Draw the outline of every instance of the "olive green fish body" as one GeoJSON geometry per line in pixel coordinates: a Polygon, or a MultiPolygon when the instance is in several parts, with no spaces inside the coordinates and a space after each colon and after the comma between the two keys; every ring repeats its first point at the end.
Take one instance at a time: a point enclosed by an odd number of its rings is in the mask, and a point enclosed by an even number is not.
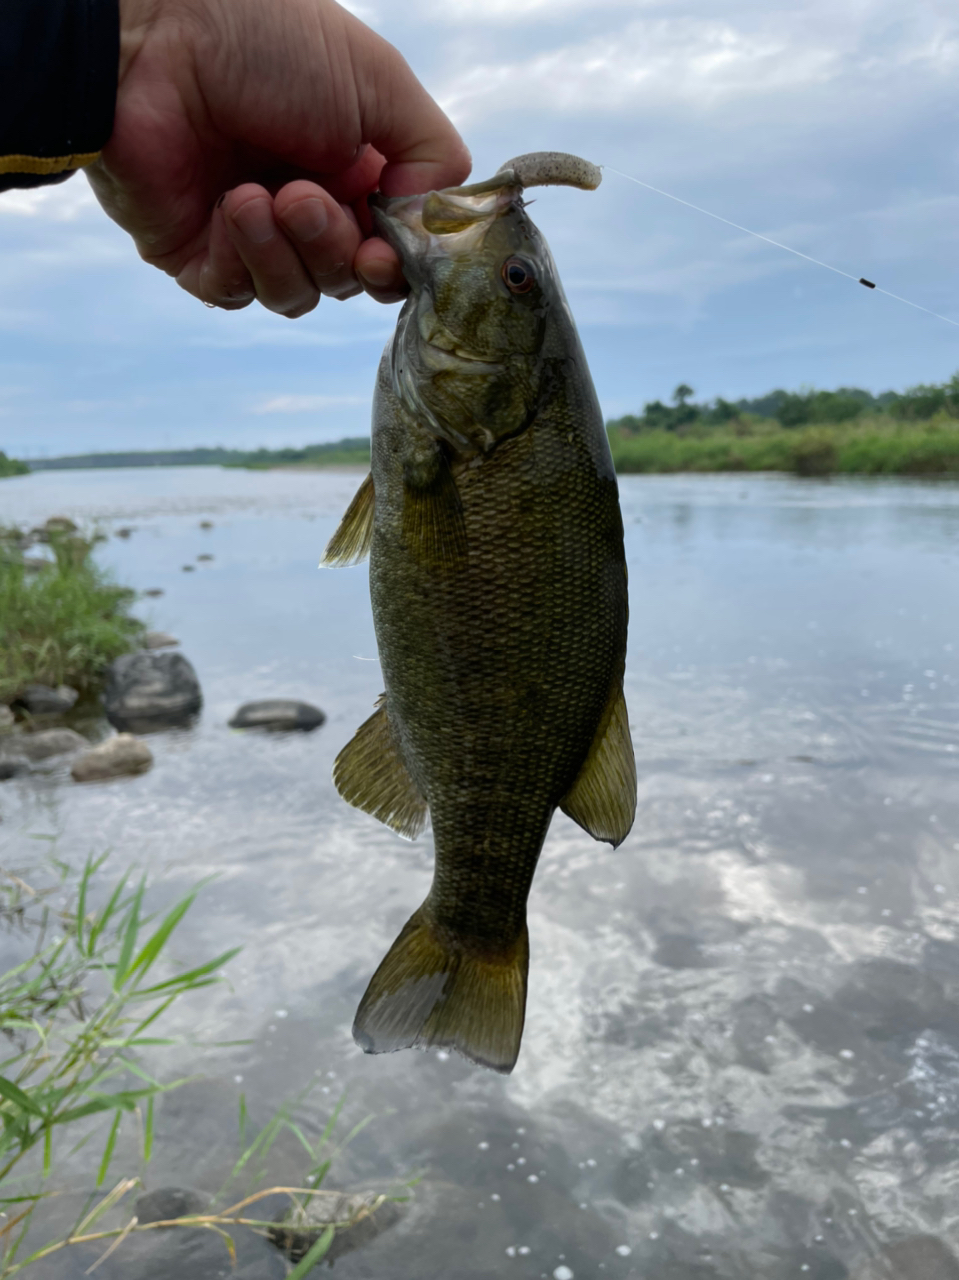
{"type": "MultiPolygon", "coordinates": [[[[434,836],[435,872],[431,891],[378,970],[360,1006],[353,1034],[371,1052],[419,1044],[446,1044],[495,1069],[510,1071],[518,1051],[524,1015],[527,965],[526,900],[553,811],[561,805],[596,837],[619,843],[633,819],[635,776],[622,696],[627,620],[626,576],[617,485],[598,404],[579,341],[547,251],[512,190],[493,209],[492,229],[452,257],[462,266],[485,254],[493,317],[455,311],[453,300],[474,286],[466,275],[415,280],[395,337],[380,366],[374,406],[371,479],[355,500],[326,558],[341,563],[369,548],[372,607],[386,690],[384,703],[339,757],[334,776],[343,796],[409,835],[416,835],[429,811],[434,836]],[[502,259],[536,275],[538,293],[504,341],[494,328],[512,324],[502,259]]],[[[471,211],[453,200],[434,216],[454,225],[471,211]]]]}

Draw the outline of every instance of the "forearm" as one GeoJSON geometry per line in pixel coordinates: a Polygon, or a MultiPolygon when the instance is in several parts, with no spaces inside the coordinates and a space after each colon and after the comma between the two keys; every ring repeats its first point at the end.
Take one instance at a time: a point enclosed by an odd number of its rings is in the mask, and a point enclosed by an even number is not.
{"type": "Polygon", "coordinates": [[[119,52],[118,0],[3,0],[0,32],[0,189],[33,186],[61,180],[79,167],[91,163],[112,134],[119,52]]]}

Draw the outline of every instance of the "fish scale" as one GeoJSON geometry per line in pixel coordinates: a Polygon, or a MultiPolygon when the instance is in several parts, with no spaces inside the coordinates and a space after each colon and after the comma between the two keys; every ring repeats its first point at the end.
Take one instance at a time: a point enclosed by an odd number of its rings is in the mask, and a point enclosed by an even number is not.
{"type": "MultiPolygon", "coordinates": [[[[333,778],[344,797],[411,836],[430,814],[436,870],[430,892],[374,975],[357,1015],[353,1035],[373,1053],[415,1045],[450,1045],[475,1062],[508,1072],[518,1055],[525,1008],[528,949],[525,903],[553,812],[560,805],[595,837],[618,843],[629,830],[635,806],[635,770],[622,693],[627,617],[623,531],[615,476],[595,389],[548,250],[525,211],[514,169],[487,184],[381,203],[377,223],[399,251],[413,288],[378,374],[373,416],[372,471],[327,550],[328,563],[349,563],[369,548],[372,610],[386,689],[384,702],[337,759],[333,778]]],[[[522,157],[524,181],[536,177],[536,157],[522,157]]],[[[549,182],[563,172],[563,157],[549,156],[549,182]]]]}

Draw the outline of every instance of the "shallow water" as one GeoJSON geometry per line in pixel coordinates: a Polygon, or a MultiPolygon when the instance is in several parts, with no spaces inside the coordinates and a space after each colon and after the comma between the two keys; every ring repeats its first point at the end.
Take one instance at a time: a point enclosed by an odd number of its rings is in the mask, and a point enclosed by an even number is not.
{"type": "MultiPolygon", "coordinates": [[[[354,1008],[375,965],[430,884],[430,836],[410,845],[339,801],[329,780],[332,760],[381,692],[364,569],[317,572],[317,558],[360,477],[354,474],[157,469],[37,474],[0,485],[0,520],[34,523],[56,513],[136,530],[99,551],[124,582],[166,592],[140,606],[153,624],[178,635],[204,686],[205,708],[195,729],[151,737],[157,763],[147,776],[96,786],[73,786],[62,769],[0,786],[0,864],[24,867],[37,857],[35,835],[55,835],[57,854],[72,861],[111,848],[103,884],[132,862],[149,868],[158,902],[211,873],[218,876],[184,926],[175,954],[188,963],[243,942],[228,984],[200,994],[177,1021],[201,1041],[251,1040],[157,1066],[171,1074],[196,1065],[208,1078],[164,1100],[150,1182],[212,1187],[232,1161],[239,1091],[260,1120],[321,1069],[323,1080],[300,1108],[306,1132],[317,1135],[345,1089],[344,1127],[372,1111],[376,1117],[334,1164],[331,1186],[425,1173],[407,1221],[335,1265],[342,1278],[365,1277],[641,1277],[645,1279],[959,1277],[959,1161],[959,589],[959,486],[900,482],[801,482],[779,477],[625,477],[621,484],[630,574],[631,628],[626,690],[641,782],[635,830],[615,853],[556,816],[530,898],[530,1008],[517,1070],[505,1080],[442,1053],[364,1057],[349,1037],[354,1008]],[[225,724],[239,702],[270,695],[304,697],[327,710],[328,724],[308,736],[238,735],[225,724]]],[[[271,1174],[296,1177],[297,1151],[280,1147],[271,1174]]]]}

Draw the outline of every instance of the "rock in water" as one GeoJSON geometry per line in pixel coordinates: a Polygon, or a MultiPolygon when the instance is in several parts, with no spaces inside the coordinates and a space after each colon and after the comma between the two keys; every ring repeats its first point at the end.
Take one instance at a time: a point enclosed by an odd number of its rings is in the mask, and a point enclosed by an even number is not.
{"type": "Polygon", "coordinates": [[[26,766],[21,760],[9,759],[0,757],[0,782],[7,781],[24,773],[28,770],[26,766]]]}
{"type": "Polygon", "coordinates": [[[117,729],[144,732],[187,723],[200,709],[202,702],[201,690],[194,668],[183,655],[178,653],[143,651],[118,657],[108,668],[104,699],[106,716],[117,729]]]}
{"type": "Polygon", "coordinates": [[[14,727],[15,721],[14,714],[9,706],[5,704],[0,704],[0,732],[5,732],[10,730],[14,727]]]}
{"type": "Polygon", "coordinates": [[[169,647],[176,646],[180,643],[176,638],[162,631],[147,631],[142,638],[142,647],[147,650],[154,650],[169,647]]]}
{"type": "Polygon", "coordinates": [[[23,707],[32,715],[64,714],[72,709],[79,696],[77,690],[63,684],[55,688],[41,684],[28,684],[22,689],[16,700],[17,704],[23,707]]]}
{"type": "Polygon", "coordinates": [[[10,742],[13,752],[33,762],[41,761],[57,755],[68,753],[89,746],[88,741],[75,731],[67,728],[57,728],[26,734],[18,735],[10,742]]]}
{"type": "Polygon", "coordinates": [[[298,1262],[331,1224],[338,1228],[324,1259],[330,1266],[339,1256],[360,1248],[400,1220],[403,1210],[402,1205],[375,1191],[344,1193],[318,1191],[310,1196],[305,1206],[296,1205],[287,1211],[274,1227],[269,1229],[269,1238],[294,1262],[298,1262]]]}
{"type": "Polygon", "coordinates": [[[153,755],[147,745],[129,733],[122,733],[98,745],[78,759],[71,768],[71,774],[75,781],[81,782],[96,781],[121,776],[135,775],[146,771],[153,764],[153,755]]]}
{"type": "Polygon", "coordinates": [[[326,718],[324,712],[311,704],[290,699],[268,699],[243,704],[236,712],[229,722],[230,727],[239,729],[258,728],[276,731],[290,730],[311,731],[324,723],[326,718]]]}
{"type": "Polygon", "coordinates": [[[145,1224],[205,1213],[210,1205],[210,1196],[189,1189],[173,1188],[160,1188],[152,1192],[142,1195],[136,1200],[135,1207],[138,1223],[145,1224]]]}

